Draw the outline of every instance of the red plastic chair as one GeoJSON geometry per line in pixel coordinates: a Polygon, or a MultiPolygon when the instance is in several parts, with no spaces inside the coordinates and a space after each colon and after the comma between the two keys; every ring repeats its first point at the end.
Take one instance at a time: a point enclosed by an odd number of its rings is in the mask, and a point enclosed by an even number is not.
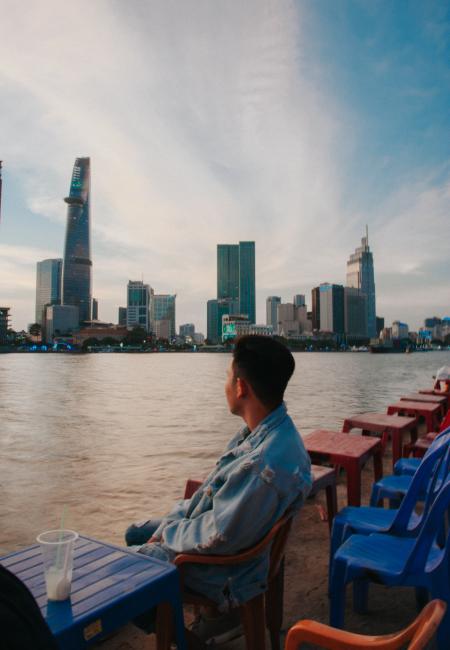
{"type": "MultiPolygon", "coordinates": [[[[186,564],[233,565],[243,563],[262,554],[270,544],[270,561],[267,591],[258,595],[238,608],[243,626],[247,650],[265,650],[265,626],[269,629],[272,650],[280,650],[280,634],[283,614],[284,558],[285,547],[292,523],[292,513],[288,512],[280,518],[269,532],[262,540],[252,547],[232,556],[188,554],[179,554],[175,559],[174,564],[179,567],[182,580],[183,568],[186,564]]],[[[170,608],[159,607],[157,623],[158,650],[169,648],[172,636],[170,608]]],[[[183,602],[198,607],[203,606],[214,607],[215,603],[200,594],[183,591],[183,602]]],[[[186,483],[185,498],[189,498],[202,483],[191,479],[186,483]]],[[[200,642],[186,629],[186,634],[189,648],[201,647],[200,642]]]]}
{"type": "Polygon", "coordinates": [[[300,621],[290,628],[286,639],[285,650],[297,650],[304,642],[332,650],[359,650],[368,648],[382,650],[397,650],[404,647],[409,641],[408,650],[423,650],[434,636],[445,612],[447,606],[444,601],[437,599],[430,602],[410,625],[398,633],[380,636],[369,636],[346,632],[312,620],[304,620],[300,621]]]}

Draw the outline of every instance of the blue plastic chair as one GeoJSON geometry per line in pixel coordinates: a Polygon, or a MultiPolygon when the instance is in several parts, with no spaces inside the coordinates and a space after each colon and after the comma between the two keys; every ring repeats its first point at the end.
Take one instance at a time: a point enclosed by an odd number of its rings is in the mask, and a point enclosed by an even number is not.
{"type": "MultiPolygon", "coordinates": [[[[399,475],[413,475],[419,466],[423,458],[413,458],[401,458],[395,463],[394,468],[394,474],[399,475]]],[[[450,433],[450,427],[448,427],[440,433],[433,441],[430,446],[425,453],[424,457],[428,455],[432,451],[437,440],[440,436],[445,434],[450,433]]]]}
{"type": "MultiPolygon", "coordinates": [[[[370,502],[370,507],[377,507],[384,498],[389,498],[391,507],[398,507],[401,501],[410,487],[413,475],[408,475],[404,474],[399,476],[394,474],[382,478],[373,484],[370,502]]],[[[433,441],[433,451],[441,446],[450,447],[450,430],[444,432],[433,441]]],[[[440,470],[440,477],[441,483],[445,480],[449,470],[450,460],[450,454],[445,463],[442,463],[440,470]]],[[[426,491],[423,491],[421,498],[423,501],[426,497],[426,491]]],[[[426,457],[421,459],[417,472],[421,467],[423,462],[426,457]]]]}
{"type": "MultiPolygon", "coordinates": [[[[450,548],[450,536],[447,531],[444,546],[439,545],[436,540],[442,531],[442,523],[450,504],[450,480],[447,480],[431,507],[420,532],[417,538],[400,537],[384,534],[372,534],[368,536],[352,535],[336,552],[332,566],[330,597],[330,622],[332,626],[342,628],[344,624],[345,600],[346,584],[353,583],[354,589],[354,601],[357,611],[365,611],[367,606],[368,586],[370,580],[389,586],[411,586],[422,591],[426,591],[428,596],[450,602],[449,558],[450,548]]],[[[446,613],[437,636],[439,650],[448,650],[448,641],[450,637],[450,614],[446,613]]]]}
{"type": "Polygon", "coordinates": [[[369,535],[373,533],[385,533],[410,537],[417,536],[428,512],[442,484],[439,480],[439,471],[442,464],[446,462],[446,453],[450,458],[450,446],[442,444],[437,446],[428,456],[423,458],[419,469],[411,479],[409,487],[398,509],[385,509],[377,507],[345,507],[334,517],[331,536],[330,551],[330,577],[333,557],[339,547],[353,534],[369,535]],[[422,493],[426,494],[424,507],[420,514],[416,513],[415,508],[417,503],[422,500],[422,493]]]}

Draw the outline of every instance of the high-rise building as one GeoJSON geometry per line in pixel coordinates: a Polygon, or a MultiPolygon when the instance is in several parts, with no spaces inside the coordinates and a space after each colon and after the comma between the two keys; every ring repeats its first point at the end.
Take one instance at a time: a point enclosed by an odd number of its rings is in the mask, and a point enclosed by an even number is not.
{"type": "Polygon", "coordinates": [[[80,320],[78,307],[74,305],[51,305],[51,306],[46,307],[45,324],[46,322],[45,333],[45,340],[51,343],[55,336],[65,336],[70,335],[79,328],[79,324],[80,320]]]}
{"type": "Polygon", "coordinates": [[[192,323],[187,323],[179,326],[179,331],[180,337],[188,337],[188,336],[192,337],[195,333],[195,325],[192,323]]]}
{"type": "Polygon", "coordinates": [[[269,296],[266,300],[266,324],[272,326],[275,333],[277,331],[277,307],[281,302],[281,297],[277,296],[269,296]]]}
{"type": "Polygon", "coordinates": [[[219,244],[217,246],[217,299],[239,299],[239,245],[219,244]]]}
{"type": "Polygon", "coordinates": [[[207,335],[208,341],[212,344],[216,344],[222,341],[222,317],[225,315],[239,315],[239,301],[237,300],[224,299],[220,300],[214,299],[207,302],[207,335]]]}
{"type": "Polygon", "coordinates": [[[311,311],[312,327],[313,331],[320,331],[321,327],[320,316],[320,287],[316,287],[312,289],[312,307],[311,311]]]}
{"type": "Polygon", "coordinates": [[[0,345],[6,345],[7,341],[7,334],[9,327],[9,317],[10,307],[0,307],[0,345]]]}
{"type": "Polygon", "coordinates": [[[293,303],[295,307],[299,307],[306,306],[305,297],[305,295],[303,294],[296,294],[293,298],[293,303]]]}
{"type": "Polygon", "coordinates": [[[239,242],[239,310],[240,314],[248,316],[250,323],[256,323],[256,317],[255,282],[255,242],[251,241],[239,242]]]}
{"type": "Polygon", "coordinates": [[[392,324],[392,339],[404,339],[408,338],[409,330],[408,324],[398,321],[394,321],[392,324]]]}
{"type": "Polygon", "coordinates": [[[366,225],[366,236],[362,238],[361,244],[350,257],[347,263],[347,286],[359,289],[367,295],[367,320],[368,336],[372,338],[376,336],[377,332],[376,327],[376,302],[373,257],[369,247],[368,234],[368,230],[366,225]]]}
{"type": "Polygon", "coordinates": [[[349,337],[360,338],[367,338],[367,296],[361,290],[351,287],[344,287],[344,318],[345,332],[349,337]]]}
{"type": "Polygon", "coordinates": [[[119,307],[118,310],[118,325],[121,326],[126,326],[127,322],[127,308],[125,307],[119,307]]]}
{"type": "Polygon", "coordinates": [[[425,328],[432,328],[442,323],[442,319],[436,316],[433,317],[425,318],[424,322],[425,328]]]}
{"type": "MultiPolygon", "coordinates": [[[[156,294],[153,296],[151,316],[154,331],[156,332],[159,326],[156,321],[168,321],[169,325],[167,331],[168,335],[160,338],[171,338],[176,335],[176,294],[173,295],[169,294],[156,294]]],[[[164,327],[164,333],[166,330],[164,327]]]]}
{"type": "Polygon", "coordinates": [[[144,284],[143,281],[129,281],[127,288],[127,309],[126,324],[128,328],[137,327],[141,327],[149,333],[151,330],[151,309],[153,293],[153,289],[148,284],[144,284]]]}
{"type": "Polygon", "coordinates": [[[48,305],[57,305],[61,304],[61,289],[62,259],[47,259],[37,263],[36,272],[36,295],[35,322],[42,326],[45,325],[45,310],[48,305]]]}
{"type": "Polygon", "coordinates": [[[98,320],[98,300],[94,298],[92,300],[92,320],[98,320]]]}
{"type": "Polygon", "coordinates": [[[385,325],[385,321],[384,317],[378,317],[377,315],[376,320],[376,328],[377,336],[379,337],[382,330],[384,329],[385,325]]]}
{"type": "Polygon", "coordinates": [[[91,320],[91,300],[92,266],[90,246],[90,158],[77,158],[74,165],[71,182],[69,196],[64,199],[68,206],[63,269],[62,292],[62,304],[78,306],[80,322],[91,320]]]}
{"type": "Polygon", "coordinates": [[[320,327],[321,331],[334,333],[340,335],[344,335],[344,287],[340,285],[325,283],[320,285],[320,327]]]}

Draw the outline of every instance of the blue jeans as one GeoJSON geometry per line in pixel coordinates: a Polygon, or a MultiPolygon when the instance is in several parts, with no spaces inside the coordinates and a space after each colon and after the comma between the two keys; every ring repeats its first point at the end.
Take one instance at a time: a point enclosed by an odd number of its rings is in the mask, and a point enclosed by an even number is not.
{"type": "Polygon", "coordinates": [[[133,524],[129,526],[125,533],[126,546],[135,546],[146,544],[160,525],[161,521],[160,519],[150,519],[150,520],[133,524]]]}

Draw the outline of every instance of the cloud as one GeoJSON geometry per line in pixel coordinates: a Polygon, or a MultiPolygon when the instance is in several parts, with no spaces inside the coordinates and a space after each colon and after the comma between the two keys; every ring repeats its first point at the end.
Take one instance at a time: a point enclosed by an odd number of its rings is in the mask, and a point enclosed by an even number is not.
{"type": "MultiPolygon", "coordinates": [[[[366,217],[344,203],[350,187],[342,172],[354,144],[350,112],[335,101],[321,82],[321,70],[307,58],[311,39],[302,4],[286,0],[213,3],[203,0],[179,2],[135,0],[129,3],[81,0],[73,4],[49,0],[42,2],[4,4],[0,29],[0,90],[2,94],[1,124],[9,124],[2,137],[2,155],[20,185],[29,210],[40,217],[42,223],[65,224],[65,209],[61,199],[67,193],[73,161],[77,155],[91,155],[94,294],[100,301],[100,317],[115,320],[117,306],[124,303],[126,281],[143,276],[157,291],[178,293],[178,322],[191,321],[205,329],[206,300],[215,295],[216,243],[256,239],[259,321],[264,319],[264,297],[270,293],[307,292],[322,280],[344,281],[346,257],[358,243],[366,217]]],[[[385,256],[376,259],[377,269],[390,264],[385,256]]],[[[31,296],[34,279],[29,269],[26,276],[31,296]]],[[[411,254],[421,246],[410,237],[411,254]]],[[[37,232],[29,241],[40,240],[37,232]]]]}

